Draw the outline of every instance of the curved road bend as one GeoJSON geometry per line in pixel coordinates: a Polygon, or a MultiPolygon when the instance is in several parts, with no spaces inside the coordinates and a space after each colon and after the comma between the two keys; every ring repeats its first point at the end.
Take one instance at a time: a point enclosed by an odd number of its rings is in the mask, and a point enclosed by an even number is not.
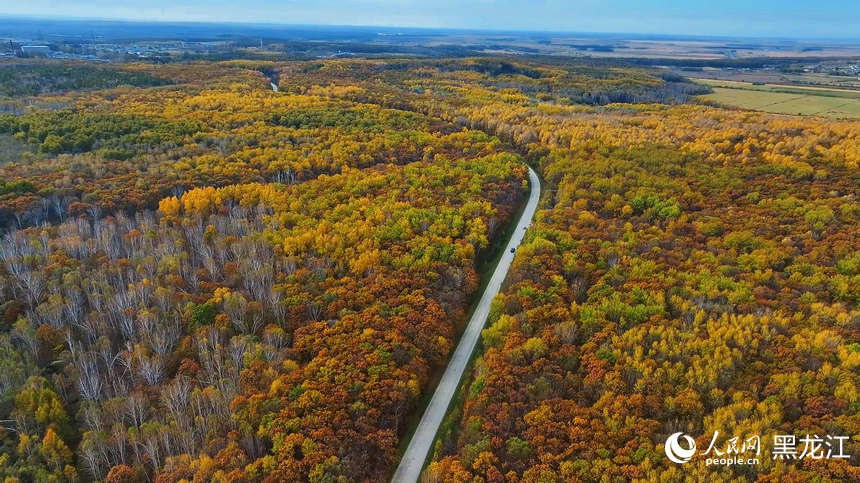
{"type": "Polygon", "coordinates": [[[510,253],[511,248],[517,248],[523,240],[525,229],[531,222],[536,212],[540,195],[540,181],[535,172],[529,167],[530,193],[526,207],[483,294],[451,359],[392,479],[392,483],[414,483],[418,481],[429,452],[434,442],[438,430],[452,399],[458,388],[464,371],[483,329],[489,314],[490,303],[500,290],[509,270],[515,254],[510,253]]]}

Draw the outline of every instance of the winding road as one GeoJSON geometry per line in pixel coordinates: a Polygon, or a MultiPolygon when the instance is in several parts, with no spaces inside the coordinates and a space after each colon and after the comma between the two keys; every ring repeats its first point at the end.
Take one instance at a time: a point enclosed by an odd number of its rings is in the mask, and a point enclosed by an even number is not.
{"type": "Polygon", "coordinates": [[[516,226],[512,236],[485,290],[451,359],[392,479],[392,483],[414,483],[418,481],[425,462],[451,401],[459,386],[462,376],[488,317],[491,302],[500,290],[510,268],[515,254],[510,250],[519,246],[524,238],[525,230],[530,224],[536,212],[540,195],[540,181],[533,169],[529,168],[530,194],[526,207],[516,226]]]}

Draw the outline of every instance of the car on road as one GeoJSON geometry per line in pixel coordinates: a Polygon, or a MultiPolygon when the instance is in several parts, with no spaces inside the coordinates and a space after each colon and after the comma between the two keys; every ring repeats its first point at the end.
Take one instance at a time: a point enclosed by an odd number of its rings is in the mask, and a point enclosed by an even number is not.
{"type": "Polygon", "coordinates": [[[511,248],[510,251],[510,253],[515,253],[516,249],[517,248],[511,248]]]}

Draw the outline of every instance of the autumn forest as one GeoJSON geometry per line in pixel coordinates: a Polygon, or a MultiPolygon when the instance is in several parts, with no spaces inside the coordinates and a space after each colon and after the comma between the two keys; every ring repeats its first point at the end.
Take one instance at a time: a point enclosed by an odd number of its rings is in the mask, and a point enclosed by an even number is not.
{"type": "Polygon", "coordinates": [[[359,59],[93,64],[79,61],[17,60],[0,63],[0,473],[6,482],[387,482],[475,301],[529,192],[528,165],[542,177],[541,205],[491,310],[477,350],[432,450],[422,482],[823,482],[860,480],[860,123],[821,118],[779,115],[722,108],[697,99],[709,89],[664,71],[608,61],[486,57],[458,59],[359,59]],[[666,436],[684,431],[704,450],[716,430],[724,437],[780,434],[849,436],[843,459],[776,460],[766,453],[756,466],[708,466],[699,458],[681,467],[665,458],[666,436]]]}

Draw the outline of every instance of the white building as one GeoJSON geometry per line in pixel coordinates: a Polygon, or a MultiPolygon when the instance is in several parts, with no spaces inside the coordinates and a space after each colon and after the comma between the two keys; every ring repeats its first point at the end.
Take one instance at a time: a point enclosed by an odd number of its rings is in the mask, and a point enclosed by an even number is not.
{"type": "Polygon", "coordinates": [[[21,47],[22,52],[32,54],[49,54],[51,51],[50,47],[45,45],[26,45],[21,47]]]}

